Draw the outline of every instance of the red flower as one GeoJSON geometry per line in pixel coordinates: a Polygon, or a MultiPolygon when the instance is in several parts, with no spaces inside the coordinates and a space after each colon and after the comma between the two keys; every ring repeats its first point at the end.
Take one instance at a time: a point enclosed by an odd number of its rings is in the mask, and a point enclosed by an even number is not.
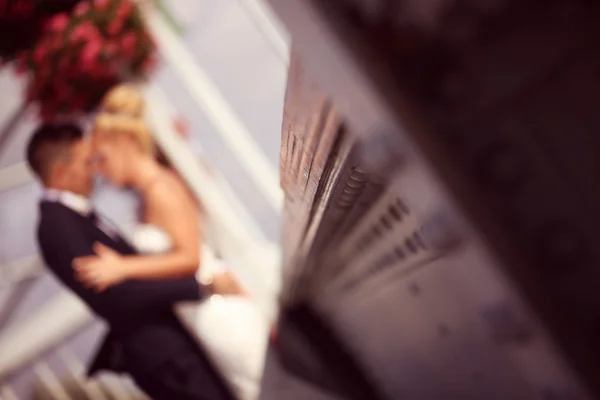
{"type": "Polygon", "coordinates": [[[109,5],[109,1],[107,0],[94,0],[94,5],[97,10],[102,10],[106,9],[109,5]]]}
{"type": "MultiPolygon", "coordinates": [[[[47,118],[55,117],[58,113],[76,111],[88,111],[94,108],[108,89],[122,81],[123,73],[135,79],[146,77],[156,62],[155,47],[140,19],[134,2],[127,0],[94,0],[82,2],[75,6],[71,14],[59,14],[51,18],[46,26],[46,35],[15,64],[19,73],[28,72],[28,99],[38,105],[41,113],[47,118]]],[[[185,124],[179,123],[179,131],[185,136],[185,124]]],[[[32,1],[35,5],[35,0],[13,0],[15,1],[32,1]]],[[[0,0],[0,4],[6,1],[0,0]]]]}
{"type": "Polygon", "coordinates": [[[135,33],[130,31],[124,35],[121,42],[122,48],[123,53],[128,56],[132,55],[135,49],[137,41],[137,37],[135,33]]]}
{"type": "Polygon", "coordinates": [[[111,35],[116,35],[122,30],[123,26],[123,22],[121,19],[117,18],[112,20],[109,24],[107,28],[107,32],[111,35]]]}
{"type": "Polygon", "coordinates": [[[51,52],[55,52],[63,47],[64,43],[63,39],[59,36],[54,36],[49,38],[48,41],[48,45],[49,49],[51,52]]]}
{"type": "Polygon", "coordinates": [[[89,2],[86,1],[82,1],[76,5],[73,11],[74,16],[79,17],[80,17],[87,13],[90,9],[91,8],[89,2]]]}
{"type": "Polygon", "coordinates": [[[33,61],[37,64],[41,64],[44,59],[47,53],[47,49],[44,42],[41,42],[35,49],[33,53],[33,61]]]}
{"type": "Polygon", "coordinates": [[[92,22],[88,21],[85,21],[74,28],[71,33],[70,38],[72,42],[93,40],[99,36],[99,32],[92,22]]]}
{"type": "Polygon", "coordinates": [[[116,14],[120,19],[125,20],[130,16],[133,10],[133,4],[128,0],[123,0],[117,9],[116,14]]]}
{"type": "Polygon", "coordinates": [[[69,23],[69,18],[67,14],[65,13],[60,13],[50,18],[48,27],[52,31],[56,32],[60,32],[64,31],[67,27],[69,23]]]}
{"type": "Polygon", "coordinates": [[[101,44],[99,40],[94,40],[87,43],[83,49],[80,57],[82,64],[84,67],[88,68],[97,62],[98,58],[101,48],[101,44]]]}

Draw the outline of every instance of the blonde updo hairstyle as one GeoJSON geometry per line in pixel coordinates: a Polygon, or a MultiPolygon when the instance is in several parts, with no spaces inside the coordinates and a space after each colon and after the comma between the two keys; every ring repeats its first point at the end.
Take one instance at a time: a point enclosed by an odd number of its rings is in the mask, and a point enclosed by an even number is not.
{"type": "Polygon", "coordinates": [[[103,100],[101,107],[101,111],[97,116],[94,122],[93,129],[94,135],[100,138],[107,138],[120,136],[127,136],[135,142],[145,154],[154,154],[155,148],[153,139],[143,117],[145,105],[143,98],[139,91],[135,87],[128,85],[119,85],[109,91],[103,100]]]}

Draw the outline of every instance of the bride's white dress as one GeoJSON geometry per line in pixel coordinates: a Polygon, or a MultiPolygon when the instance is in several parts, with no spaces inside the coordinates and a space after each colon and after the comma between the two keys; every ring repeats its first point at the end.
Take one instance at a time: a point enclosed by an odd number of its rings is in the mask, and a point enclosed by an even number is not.
{"type": "MultiPolygon", "coordinates": [[[[192,321],[187,320],[188,324],[215,365],[240,400],[255,400],[259,397],[260,386],[270,329],[270,325],[266,317],[260,311],[254,302],[243,296],[214,296],[194,306],[192,321]]],[[[142,254],[154,254],[168,252],[172,247],[171,239],[162,229],[152,225],[141,225],[136,228],[130,237],[131,244],[142,254]]],[[[200,274],[213,274],[223,268],[223,263],[216,258],[208,246],[202,245],[200,274]]]]}

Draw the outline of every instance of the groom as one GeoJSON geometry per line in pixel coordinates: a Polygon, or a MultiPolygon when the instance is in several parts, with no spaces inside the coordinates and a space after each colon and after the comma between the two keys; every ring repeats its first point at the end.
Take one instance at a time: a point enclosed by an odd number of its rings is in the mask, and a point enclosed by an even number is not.
{"type": "Polygon", "coordinates": [[[90,370],[90,375],[102,369],[130,373],[141,388],[154,400],[228,400],[233,398],[220,377],[196,343],[172,311],[174,303],[184,301],[196,301],[213,292],[227,294],[228,284],[225,276],[217,276],[210,285],[201,285],[193,278],[158,281],[127,281],[99,293],[86,288],[75,278],[71,263],[75,257],[94,255],[93,244],[99,242],[125,255],[135,254],[135,250],[95,213],[88,198],[93,188],[94,168],[91,144],[83,138],[82,130],[77,126],[69,124],[45,124],[35,131],[27,150],[28,163],[44,187],[41,203],[41,213],[38,231],[38,241],[45,262],[58,279],[85,302],[94,313],[109,324],[110,330],[90,370]]]}

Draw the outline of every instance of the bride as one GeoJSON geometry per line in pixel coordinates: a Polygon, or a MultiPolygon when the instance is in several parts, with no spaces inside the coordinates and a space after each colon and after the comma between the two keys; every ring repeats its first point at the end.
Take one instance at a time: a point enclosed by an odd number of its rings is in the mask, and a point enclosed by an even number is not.
{"type": "MultiPolygon", "coordinates": [[[[141,95],[131,86],[118,86],[106,95],[102,111],[95,120],[92,139],[97,153],[98,170],[115,186],[133,188],[139,193],[143,206],[140,225],[129,239],[140,255],[122,256],[103,246],[96,245],[97,257],[76,259],[73,263],[77,278],[86,285],[100,291],[128,279],[162,279],[194,275],[209,283],[212,275],[223,271],[224,266],[202,242],[202,224],[197,223],[201,216],[198,205],[179,177],[157,158],[157,149],[142,116],[144,105],[141,95]]],[[[193,330],[212,360],[241,400],[255,400],[258,396],[269,332],[269,323],[244,293],[242,287],[233,283],[235,295],[226,297],[212,296],[197,307],[193,330]]]]}

